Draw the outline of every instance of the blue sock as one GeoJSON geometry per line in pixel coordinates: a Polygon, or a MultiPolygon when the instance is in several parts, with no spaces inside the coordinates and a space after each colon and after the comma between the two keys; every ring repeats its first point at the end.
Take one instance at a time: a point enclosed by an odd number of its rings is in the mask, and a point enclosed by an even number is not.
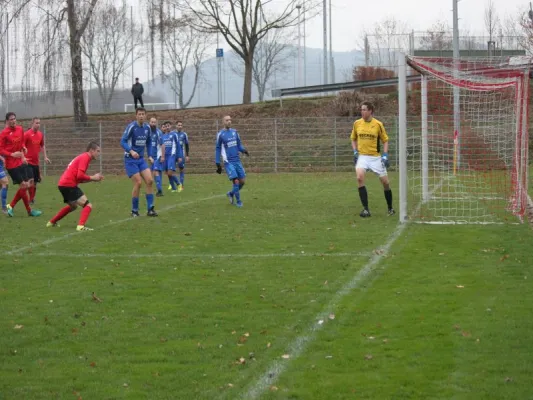
{"type": "Polygon", "coordinates": [[[137,197],[132,197],[132,211],[138,211],[139,207],[139,198],[137,197]]]}
{"type": "Polygon", "coordinates": [[[235,184],[234,182],[232,193],[234,194],[237,201],[237,202],[241,202],[240,201],[239,184],[235,184]]]}
{"type": "Polygon", "coordinates": [[[162,180],[160,175],[156,175],[158,176],[155,176],[156,185],[157,189],[159,192],[162,191],[162,180]]]}
{"type": "Polygon", "coordinates": [[[180,171],[180,178],[179,176],[180,184],[183,185],[184,183],[184,171],[180,171]]]}
{"type": "Polygon", "coordinates": [[[172,190],[176,190],[176,183],[174,178],[176,177],[173,176],[169,176],[169,182],[171,186],[172,190]]]}
{"type": "Polygon", "coordinates": [[[176,185],[179,185],[180,183],[180,182],[177,175],[173,175],[173,179],[176,185]]]}
{"type": "Polygon", "coordinates": [[[152,194],[146,194],[147,207],[148,211],[152,208],[154,199],[154,195],[152,194]]]}
{"type": "Polygon", "coordinates": [[[1,189],[1,202],[3,210],[5,207],[6,209],[7,201],[7,194],[8,190],[7,186],[1,189]]]}

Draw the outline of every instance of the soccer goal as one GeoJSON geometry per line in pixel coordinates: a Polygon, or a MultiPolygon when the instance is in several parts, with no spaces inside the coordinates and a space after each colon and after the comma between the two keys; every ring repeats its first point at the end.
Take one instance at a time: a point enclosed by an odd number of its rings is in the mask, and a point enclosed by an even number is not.
{"type": "Polygon", "coordinates": [[[399,66],[399,146],[400,178],[400,221],[408,221],[445,224],[467,223],[480,224],[515,222],[522,221],[531,200],[527,194],[528,176],[528,129],[529,73],[531,57],[459,58],[422,57],[408,56],[401,58],[399,66]],[[406,77],[408,67],[421,75],[421,81],[408,89],[406,77]]]}

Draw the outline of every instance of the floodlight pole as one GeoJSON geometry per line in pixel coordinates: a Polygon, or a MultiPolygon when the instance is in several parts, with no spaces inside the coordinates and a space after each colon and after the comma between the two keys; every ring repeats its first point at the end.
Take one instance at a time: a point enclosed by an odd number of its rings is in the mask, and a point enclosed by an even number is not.
{"type": "MultiPolygon", "coordinates": [[[[460,114],[460,87],[454,84],[453,89],[453,101],[454,123],[454,134],[457,138],[457,153],[456,164],[458,168],[460,168],[461,154],[461,145],[460,147],[461,139],[460,114]]],[[[459,75],[460,61],[459,35],[458,20],[458,4],[459,0],[453,0],[453,48],[454,70],[455,79],[457,79],[459,75]]]]}

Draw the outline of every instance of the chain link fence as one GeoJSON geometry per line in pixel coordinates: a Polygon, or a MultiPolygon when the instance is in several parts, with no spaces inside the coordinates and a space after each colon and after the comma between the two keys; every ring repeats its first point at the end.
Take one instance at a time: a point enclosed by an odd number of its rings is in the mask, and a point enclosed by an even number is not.
{"type": "MultiPolygon", "coordinates": [[[[234,121],[233,126],[239,133],[244,144],[252,156],[242,158],[247,172],[264,173],[287,172],[320,172],[353,171],[353,154],[349,137],[351,132],[354,119],[330,117],[332,118],[289,118],[241,119],[234,121]]],[[[48,155],[52,160],[52,164],[41,163],[43,174],[55,176],[61,174],[66,166],[75,156],[84,151],[89,141],[100,142],[102,153],[100,159],[91,165],[91,170],[110,175],[124,175],[123,158],[123,151],[120,145],[120,138],[129,120],[118,119],[111,121],[92,122],[83,127],[76,126],[71,122],[59,121],[43,121],[41,127],[44,134],[48,155]]],[[[220,120],[189,120],[184,122],[184,130],[188,133],[190,145],[190,161],[187,165],[187,173],[200,174],[214,172],[215,141],[217,132],[222,128],[220,120]]],[[[397,120],[396,116],[379,116],[389,135],[389,154],[392,169],[396,168],[398,143],[397,120]]]]}

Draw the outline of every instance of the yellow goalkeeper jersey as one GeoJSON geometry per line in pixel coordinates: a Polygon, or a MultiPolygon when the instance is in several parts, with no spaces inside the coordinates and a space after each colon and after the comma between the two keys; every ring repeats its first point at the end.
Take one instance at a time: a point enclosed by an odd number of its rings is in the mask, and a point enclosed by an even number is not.
{"type": "Polygon", "coordinates": [[[383,123],[374,118],[368,122],[361,118],[355,121],[353,127],[352,132],[350,137],[352,141],[357,141],[357,150],[362,155],[379,156],[381,151],[380,144],[383,143],[388,142],[389,139],[385,129],[383,123]]]}

